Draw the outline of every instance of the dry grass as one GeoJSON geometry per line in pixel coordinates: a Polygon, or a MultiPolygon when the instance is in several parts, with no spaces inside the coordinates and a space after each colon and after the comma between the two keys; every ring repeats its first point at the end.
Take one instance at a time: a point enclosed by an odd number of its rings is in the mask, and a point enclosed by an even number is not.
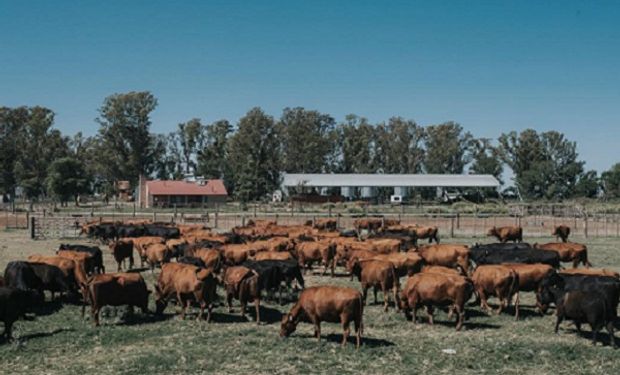
{"type": "MultiPolygon", "coordinates": [[[[446,322],[446,314],[438,312],[436,325],[432,327],[424,323],[414,325],[392,310],[385,315],[380,305],[370,305],[365,310],[364,346],[357,352],[352,344],[344,349],[340,349],[341,330],[338,324],[323,324],[324,339],[319,345],[312,336],[312,326],[300,324],[298,331],[285,340],[278,337],[280,315],[289,309],[291,304],[280,306],[272,302],[265,303],[262,312],[268,323],[260,326],[241,320],[237,314],[229,315],[223,307],[217,307],[213,323],[208,324],[190,319],[181,322],[175,315],[172,304],[167,310],[165,319],[160,320],[136,312],[135,316],[127,317],[123,308],[106,310],[102,327],[94,328],[89,318],[81,319],[79,305],[47,303],[47,315],[39,316],[33,321],[18,321],[15,328],[16,342],[0,344],[0,372],[10,374],[40,374],[95,373],[99,374],[192,373],[278,374],[283,373],[456,373],[535,373],[539,374],[564,373],[614,373],[620,370],[619,353],[606,346],[592,347],[587,337],[579,337],[571,325],[565,323],[559,335],[553,335],[554,316],[537,316],[532,308],[533,295],[524,295],[523,319],[517,322],[509,315],[487,316],[474,306],[468,308],[469,317],[463,332],[455,333],[454,322],[446,322]],[[456,354],[445,354],[443,349],[453,349],[456,354]]],[[[0,269],[10,260],[21,259],[33,253],[52,253],[61,241],[29,241],[24,231],[14,232],[0,232],[0,269]]],[[[620,271],[620,256],[617,251],[620,239],[596,239],[589,242],[591,260],[597,266],[605,266],[620,271]]],[[[346,277],[335,278],[308,276],[309,285],[334,283],[358,287],[346,277]]],[[[150,271],[142,273],[150,286],[154,278],[150,271]]],[[[106,254],[106,265],[111,270],[115,269],[110,256],[106,254]]],[[[550,238],[536,238],[539,243],[550,238]]],[[[455,239],[467,243],[472,239],[455,239]]]]}

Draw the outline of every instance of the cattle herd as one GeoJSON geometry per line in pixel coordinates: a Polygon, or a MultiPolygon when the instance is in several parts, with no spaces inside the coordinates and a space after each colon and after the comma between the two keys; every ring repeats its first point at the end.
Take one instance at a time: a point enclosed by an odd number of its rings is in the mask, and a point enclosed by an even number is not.
{"type": "Polygon", "coordinates": [[[302,225],[284,226],[275,222],[255,220],[226,233],[218,233],[198,225],[178,225],[144,222],[99,222],[82,225],[82,233],[90,239],[108,245],[104,250],[97,246],[63,244],[47,253],[8,263],[0,282],[0,319],[4,321],[6,339],[11,340],[12,323],[46,301],[45,291],[53,301],[61,293],[63,300],[82,303],[82,316],[89,305],[94,325],[100,325],[101,307],[126,305],[140,308],[144,314],[162,314],[169,303],[174,300],[182,318],[195,308],[199,308],[198,318],[210,322],[213,308],[219,306],[218,289],[223,291],[228,313],[232,313],[233,300],[239,300],[241,316],[245,316],[248,303],[254,303],[256,323],[260,323],[260,304],[263,299],[293,298],[294,306],[282,318],[280,334],[284,338],[294,332],[298,323],[304,321],[314,325],[315,335],[320,341],[321,322],[340,323],[344,332],[342,344],[346,344],[353,323],[357,346],[362,342],[363,316],[368,290],[372,288],[376,304],[378,291],[382,292],[384,310],[402,311],[407,319],[416,322],[419,308],[424,307],[429,324],[433,324],[433,313],[436,308],[446,309],[450,318],[455,315],[457,332],[466,324],[466,307],[472,299],[483,310],[493,314],[514,310],[515,319],[519,318],[519,293],[535,292],[537,310],[541,315],[554,305],[557,317],[555,331],[564,319],[573,320],[578,330],[584,322],[591,326],[594,345],[599,330],[606,327],[615,348],[614,329],[620,292],[620,278],[617,272],[590,266],[587,246],[567,241],[571,229],[565,226],[556,227],[553,233],[563,242],[530,245],[524,242],[521,227],[490,228],[488,235],[497,238],[498,243],[469,245],[440,243],[436,227],[409,226],[382,217],[355,220],[354,229],[339,231],[335,219],[318,219],[302,225]],[[359,280],[360,289],[331,285],[305,287],[303,276],[316,265],[320,267],[317,271],[327,279],[335,276],[336,267],[346,270],[345,276],[359,280]],[[139,271],[157,273],[155,285],[149,288],[139,271]],[[105,272],[104,257],[113,257],[118,272],[105,272]],[[493,312],[487,300],[494,297],[499,301],[493,312]],[[148,268],[135,268],[134,255],[148,268]],[[150,312],[148,307],[151,297],[155,300],[155,312],[150,312]],[[573,264],[568,269],[561,266],[566,262],[573,264]]]}

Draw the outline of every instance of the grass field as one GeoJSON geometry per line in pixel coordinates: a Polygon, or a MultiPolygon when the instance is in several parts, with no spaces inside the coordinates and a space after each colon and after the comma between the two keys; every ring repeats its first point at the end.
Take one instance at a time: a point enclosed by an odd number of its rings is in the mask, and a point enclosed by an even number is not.
{"type": "MultiPolygon", "coordinates": [[[[487,316],[476,306],[469,306],[466,324],[461,332],[455,332],[453,321],[448,322],[446,313],[437,311],[435,326],[407,322],[402,314],[384,313],[380,305],[366,306],[364,317],[365,329],[362,348],[356,351],[352,339],[347,348],[340,348],[341,330],[340,325],[323,323],[323,340],[319,345],[312,336],[313,326],[302,323],[289,339],[280,339],[278,335],[280,315],[288,310],[292,304],[281,306],[274,302],[263,303],[261,314],[267,324],[259,325],[240,319],[238,305],[234,315],[228,314],[223,306],[215,309],[214,322],[208,324],[190,319],[181,322],[175,314],[175,307],[170,304],[163,319],[142,315],[138,309],[133,317],[127,317],[124,308],[106,308],[102,317],[102,327],[95,328],[89,318],[81,318],[79,305],[48,303],[46,315],[38,316],[32,321],[17,321],[14,332],[16,339],[13,343],[0,343],[0,374],[65,374],[230,373],[239,374],[352,373],[356,374],[447,373],[563,374],[568,373],[612,374],[620,372],[620,351],[615,351],[608,346],[590,346],[588,326],[583,337],[577,335],[573,325],[564,322],[559,335],[553,334],[554,315],[538,316],[533,309],[534,295],[527,293],[522,296],[522,319],[518,322],[509,314],[487,316]]],[[[22,259],[33,253],[52,253],[61,241],[30,241],[24,231],[0,232],[0,270],[11,260],[22,259]]],[[[619,238],[588,240],[590,259],[595,266],[603,266],[620,271],[619,238]]],[[[308,285],[326,284],[359,285],[346,277],[331,277],[308,276],[308,285]]],[[[154,278],[149,271],[143,273],[151,290],[154,278]]],[[[115,269],[110,256],[106,253],[106,266],[110,271],[115,269]]],[[[535,238],[532,242],[550,241],[550,238],[535,238]]],[[[472,238],[454,241],[472,243],[472,238]]],[[[150,309],[155,309],[151,299],[150,309]]]]}

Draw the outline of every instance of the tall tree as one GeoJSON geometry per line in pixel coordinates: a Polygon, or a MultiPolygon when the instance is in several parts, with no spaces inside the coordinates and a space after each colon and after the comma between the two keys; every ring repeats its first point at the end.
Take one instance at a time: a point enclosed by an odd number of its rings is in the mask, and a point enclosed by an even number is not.
{"type": "Polygon", "coordinates": [[[278,124],[282,146],[284,171],[298,173],[315,173],[326,172],[329,168],[328,159],[334,145],[331,138],[331,133],[335,127],[335,122],[332,117],[314,110],[307,110],[301,107],[285,108],[278,124]]]}
{"type": "Polygon", "coordinates": [[[202,149],[202,145],[204,137],[204,127],[199,119],[195,118],[187,122],[179,124],[176,134],[176,139],[179,144],[182,157],[183,166],[185,174],[189,174],[196,170],[196,160],[198,151],[202,149]]]}
{"type": "Polygon", "coordinates": [[[99,133],[102,140],[101,158],[105,167],[105,174],[111,184],[115,180],[128,180],[135,184],[141,174],[148,175],[153,169],[155,162],[155,137],[150,134],[150,115],[157,105],[157,99],[149,92],[131,92],[122,94],[115,94],[107,97],[99,110],[100,116],[97,120],[100,125],[99,133]]]}
{"type": "Polygon", "coordinates": [[[17,110],[23,112],[18,116],[26,122],[21,123],[21,134],[16,140],[19,150],[19,156],[15,165],[15,174],[17,178],[17,182],[23,189],[25,196],[32,200],[36,199],[46,192],[45,180],[47,176],[47,169],[51,162],[57,158],[67,156],[69,152],[67,139],[57,130],[52,128],[54,120],[54,113],[45,107],[22,107],[17,110]]]}
{"type": "Polygon", "coordinates": [[[381,170],[385,173],[417,173],[421,171],[424,157],[424,151],[422,145],[424,137],[424,130],[413,121],[404,119],[400,117],[391,117],[387,124],[382,123],[375,127],[375,163],[376,168],[381,170]]]}
{"type": "Polygon", "coordinates": [[[500,150],[492,145],[490,139],[486,138],[480,138],[472,141],[472,154],[473,162],[470,168],[470,173],[481,174],[489,174],[495,176],[502,184],[501,176],[503,172],[503,165],[500,156],[500,150]]]}
{"type": "Polygon", "coordinates": [[[53,161],[48,169],[48,174],[46,178],[46,182],[49,193],[57,198],[64,206],[72,197],[77,205],[79,195],[88,192],[90,182],[82,162],[72,157],[63,157],[53,161]]]}
{"type": "Polygon", "coordinates": [[[229,138],[233,130],[232,125],[226,120],[219,120],[207,126],[202,149],[198,153],[197,162],[197,173],[203,177],[211,179],[215,178],[224,180],[226,187],[231,191],[233,190],[232,181],[228,157],[228,146],[229,138]]]}
{"type": "Polygon", "coordinates": [[[10,194],[13,199],[17,182],[15,171],[15,166],[19,158],[19,148],[18,143],[28,112],[25,108],[20,108],[16,109],[5,107],[0,107],[0,193],[5,194],[10,194]]]}
{"type": "Polygon", "coordinates": [[[340,125],[342,134],[342,157],[339,171],[343,173],[371,173],[375,171],[374,160],[374,129],[365,118],[351,114],[346,116],[345,123],[340,125]]]}
{"type": "Polygon", "coordinates": [[[250,110],[239,122],[237,131],[230,139],[228,150],[229,154],[230,167],[233,173],[234,189],[235,196],[243,202],[261,199],[270,194],[279,187],[280,171],[279,161],[281,156],[277,131],[273,118],[265,114],[259,107],[250,110]]]}
{"type": "Polygon", "coordinates": [[[596,170],[591,170],[582,174],[579,178],[576,184],[573,196],[575,197],[596,198],[598,195],[601,183],[600,179],[597,174],[596,170]]]}
{"type": "Polygon", "coordinates": [[[620,198],[620,163],[615,163],[609,170],[602,173],[601,178],[604,192],[607,197],[612,198],[620,198]]]}
{"type": "Polygon", "coordinates": [[[445,174],[459,174],[463,173],[464,168],[471,160],[471,156],[469,152],[471,146],[472,136],[469,132],[464,132],[462,126],[454,122],[448,122],[438,125],[428,126],[425,130],[425,137],[426,153],[424,161],[425,169],[427,173],[445,174]]]}

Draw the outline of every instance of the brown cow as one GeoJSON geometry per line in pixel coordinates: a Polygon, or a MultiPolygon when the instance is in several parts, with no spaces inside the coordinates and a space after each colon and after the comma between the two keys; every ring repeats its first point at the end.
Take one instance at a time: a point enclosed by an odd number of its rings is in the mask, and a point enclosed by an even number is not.
{"type": "Polygon", "coordinates": [[[304,274],[307,268],[311,268],[313,262],[322,262],[324,266],[323,276],[326,273],[328,268],[331,267],[331,276],[334,277],[335,267],[335,262],[336,244],[330,241],[316,241],[312,242],[302,242],[296,245],[296,251],[299,264],[304,270],[304,274]]]}
{"type": "Polygon", "coordinates": [[[255,305],[256,319],[257,324],[260,324],[260,306],[261,292],[258,272],[242,266],[234,266],[226,269],[223,276],[223,281],[226,292],[226,296],[229,313],[232,313],[232,302],[233,298],[238,299],[241,305],[241,316],[245,317],[247,302],[254,301],[255,305]]]}
{"type": "Polygon", "coordinates": [[[408,278],[400,297],[401,308],[404,312],[407,320],[417,322],[417,310],[420,305],[427,306],[429,324],[433,325],[433,306],[449,306],[450,309],[456,310],[457,316],[456,330],[459,331],[462,327],[465,314],[465,303],[471,298],[474,288],[470,280],[462,276],[445,275],[434,273],[418,273],[408,278]],[[413,309],[413,316],[410,314],[413,309]]]}
{"type": "Polygon", "coordinates": [[[397,239],[369,239],[365,242],[372,246],[372,250],[382,254],[395,253],[399,252],[402,242],[397,239]]]}
{"type": "Polygon", "coordinates": [[[428,265],[424,265],[422,268],[421,272],[424,273],[435,273],[445,275],[460,276],[464,276],[459,270],[442,266],[428,265]]]}
{"type": "Polygon", "coordinates": [[[365,218],[363,219],[359,219],[355,220],[353,224],[357,232],[360,233],[362,229],[366,229],[369,232],[377,232],[383,225],[383,219],[379,218],[365,218]]]}
{"type": "Polygon", "coordinates": [[[158,264],[161,268],[161,264],[169,262],[171,256],[171,252],[169,248],[164,244],[151,244],[145,247],[144,257],[146,261],[149,265],[152,272],[154,272],[154,269],[158,264]]]}
{"type": "Polygon", "coordinates": [[[570,227],[565,225],[557,225],[559,226],[555,226],[552,235],[556,237],[556,240],[561,239],[563,243],[564,242],[567,242],[568,238],[570,234],[570,227]]]}
{"type": "Polygon", "coordinates": [[[99,326],[100,323],[99,316],[100,311],[103,306],[119,306],[123,305],[136,306],[140,308],[144,314],[148,313],[148,296],[150,292],[147,289],[145,282],[139,273],[110,273],[106,274],[98,274],[91,277],[82,287],[84,302],[82,310],[82,318],[84,314],[85,303],[90,303],[92,316],[95,326],[99,326]]]}
{"type": "Polygon", "coordinates": [[[93,273],[95,266],[95,258],[89,253],[70,250],[59,250],[55,253],[59,256],[64,258],[73,260],[82,264],[84,269],[87,273],[93,273]]]}
{"type": "Polygon", "coordinates": [[[432,265],[438,265],[451,268],[460,267],[466,274],[469,270],[469,249],[466,245],[458,244],[435,244],[433,245],[429,245],[423,246],[418,249],[418,252],[427,264],[432,265]]]}
{"type": "Polygon", "coordinates": [[[620,280],[620,274],[612,270],[599,268],[574,268],[570,269],[561,270],[560,273],[565,274],[574,274],[585,275],[600,276],[604,276],[613,277],[620,280]]]}
{"type": "Polygon", "coordinates": [[[541,282],[548,276],[555,272],[555,270],[552,266],[545,264],[534,264],[512,263],[506,263],[502,265],[509,267],[518,274],[519,286],[519,291],[528,292],[536,292],[536,304],[538,311],[542,313],[543,308],[539,300],[539,293],[541,289],[541,282]]]}
{"type": "Polygon", "coordinates": [[[410,252],[406,253],[399,253],[383,254],[375,255],[372,259],[387,261],[392,263],[396,269],[397,275],[399,277],[406,276],[410,276],[420,271],[424,262],[421,256],[414,252],[410,252]]]}
{"type": "Polygon", "coordinates": [[[315,329],[315,335],[320,343],[321,331],[321,322],[341,323],[343,330],[343,335],[342,346],[345,346],[350,332],[350,323],[353,322],[356,335],[356,346],[358,349],[361,344],[361,337],[363,329],[363,310],[364,306],[360,292],[352,288],[333,286],[317,286],[304,289],[300,296],[298,301],[282,319],[280,334],[281,337],[287,337],[296,330],[297,324],[302,320],[308,321],[314,325],[315,329]]]}
{"type": "Polygon", "coordinates": [[[338,229],[337,226],[337,220],[332,218],[321,218],[315,220],[313,226],[312,224],[313,228],[324,231],[335,231],[338,229]]]}
{"type": "Polygon", "coordinates": [[[487,300],[488,296],[496,296],[501,301],[496,312],[500,314],[503,309],[509,306],[514,295],[516,294],[515,311],[515,318],[518,319],[519,313],[519,276],[512,268],[502,265],[481,265],[476,268],[471,277],[475,287],[476,292],[481,302],[481,308],[486,311],[490,309],[487,300]]]}
{"type": "Polygon", "coordinates": [[[187,256],[195,257],[201,259],[207,268],[211,268],[218,273],[223,262],[222,258],[222,254],[217,249],[203,248],[199,248],[197,249],[192,249],[187,256]]]}
{"type": "Polygon", "coordinates": [[[586,245],[568,242],[560,242],[558,243],[534,244],[533,247],[537,249],[553,251],[559,254],[560,261],[565,262],[573,262],[573,268],[577,268],[580,262],[587,268],[591,267],[591,264],[588,260],[588,254],[586,245]]]}
{"type": "Polygon", "coordinates": [[[138,254],[141,262],[141,267],[143,267],[146,259],[146,248],[153,244],[163,244],[166,242],[164,238],[155,236],[146,236],[140,237],[131,238],[132,243],[134,248],[138,254]]]}
{"type": "Polygon", "coordinates": [[[523,231],[520,226],[513,226],[497,227],[493,226],[495,227],[490,228],[486,236],[493,236],[497,238],[501,243],[505,243],[509,241],[519,242],[523,241],[522,235],[523,231]]]}
{"type": "Polygon", "coordinates": [[[87,276],[82,262],[76,262],[76,261],[58,256],[31,255],[27,258],[28,262],[43,263],[58,267],[63,273],[71,285],[79,289],[87,280],[87,276]]]}
{"type": "Polygon", "coordinates": [[[211,313],[216,296],[217,279],[211,269],[200,268],[189,264],[171,263],[164,263],[156,285],[156,313],[161,314],[165,308],[170,297],[175,296],[178,304],[182,306],[181,318],[184,320],[187,308],[190,306],[192,299],[199,303],[200,307],[200,312],[197,319],[201,319],[204,313],[205,307],[207,308],[207,322],[210,322],[211,317],[211,313]]]}
{"type": "Polygon", "coordinates": [[[426,226],[428,227],[414,226],[414,235],[415,233],[414,241],[418,242],[417,239],[429,239],[429,244],[435,241],[435,243],[439,244],[438,229],[436,226],[426,226]]]}
{"type": "Polygon", "coordinates": [[[229,265],[238,265],[242,263],[250,257],[257,253],[256,249],[250,244],[229,244],[222,247],[224,261],[229,265]]]}
{"type": "Polygon", "coordinates": [[[117,268],[118,272],[120,272],[125,259],[129,257],[129,269],[133,268],[134,263],[133,252],[133,241],[130,239],[119,239],[119,240],[109,244],[109,247],[118,266],[117,268]]]}
{"type": "Polygon", "coordinates": [[[392,289],[396,308],[398,309],[398,301],[399,279],[394,266],[392,263],[381,260],[367,259],[369,260],[356,260],[352,267],[352,274],[356,276],[361,285],[364,303],[366,305],[367,292],[370,287],[373,287],[375,305],[377,302],[377,291],[380,287],[384,298],[384,311],[388,312],[389,300],[388,290],[392,289]]]}
{"type": "Polygon", "coordinates": [[[289,252],[265,251],[267,252],[260,252],[254,255],[253,259],[257,261],[266,260],[289,260],[294,259],[293,255],[289,252]]]}

